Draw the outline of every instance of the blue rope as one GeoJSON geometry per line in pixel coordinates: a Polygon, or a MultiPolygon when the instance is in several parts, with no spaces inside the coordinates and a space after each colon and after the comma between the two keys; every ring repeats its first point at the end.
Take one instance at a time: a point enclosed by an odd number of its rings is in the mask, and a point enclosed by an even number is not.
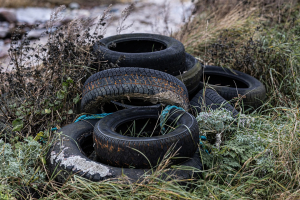
{"type": "Polygon", "coordinates": [[[75,123],[81,120],[95,119],[99,119],[103,118],[108,115],[113,114],[111,113],[102,113],[100,114],[86,115],[82,115],[76,119],[74,123],[75,123]]]}
{"type": "Polygon", "coordinates": [[[202,140],[205,141],[207,140],[206,136],[200,136],[200,147],[205,150],[206,153],[209,154],[209,152],[205,147],[202,141],[202,140]]]}
{"type": "Polygon", "coordinates": [[[162,112],[160,117],[160,121],[161,133],[164,134],[166,130],[165,126],[164,128],[164,123],[166,119],[166,117],[170,110],[174,108],[177,109],[185,111],[183,108],[172,105],[168,105],[162,112]]]}
{"type": "MultiPolygon", "coordinates": [[[[82,115],[76,119],[74,123],[75,123],[82,120],[95,119],[101,119],[108,115],[113,114],[111,113],[103,113],[99,114],[87,115],[82,115]]],[[[55,127],[50,130],[52,131],[59,130],[55,127]]]]}

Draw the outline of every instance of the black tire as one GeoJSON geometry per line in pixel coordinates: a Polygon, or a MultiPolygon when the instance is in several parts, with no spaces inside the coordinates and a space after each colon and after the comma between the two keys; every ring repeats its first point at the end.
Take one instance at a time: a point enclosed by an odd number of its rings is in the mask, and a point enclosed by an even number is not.
{"type": "MultiPolygon", "coordinates": [[[[151,170],[147,169],[119,168],[106,165],[90,159],[90,154],[93,150],[93,133],[94,127],[98,120],[86,120],[67,125],[58,131],[62,134],[59,140],[52,145],[47,154],[47,163],[51,178],[55,178],[58,182],[64,183],[71,175],[76,174],[92,181],[99,181],[111,178],[117,178],[123,175],[127,175],[131,180],[136,181],[146,172],[151,173],[151,170]]],[[[200,160],[199,153],[194,155],[191,159],[181,164],[185,166],[194,167],[194,169],[186,170],[169,170],[170,174],[174,173],[178,176],[184,179],[191,178],[197,178],[201,173],[194,173],[195,169],[202,170],[202,165],[200,160]]]]}
{"type": "Polygon", "coordinates": [[[187,53],[186,54],[186,71],[182,74],[175,76],[184,83],[188,91],[190,100],[199,90],[200,88],[200,81],[202,76],[203,70],[203,68],[201,64],[191,55],[187,53]]]}
{"type": "Polygon", "coordinates": [[[195,116],[199,114],[197,113],[204,112],[205,112],[207,108],[214,110],[216,109],[223,108],[231,112],[233,117],[237,117],[239,113],[237,111],[234,107],[221,96],[215,91],[211,89],[207,88],[204,90],[205,89],[200,90],[190,102],[192,111],[195,116]]]}
{"type": "Polygon", "coordinates": [[[93,75],[85,82],[83,90],[83,97],[81,103],[82,111],[90,113],[111,112],[116,111],[108,105],[113,101],[125,100],[125,104],[129,104],[145,106],[160,103],[171,105],[176,105],[188,110],[189,106],[188,92],[185,86],[181,81],[169,74],[159,71],[150,69],[125,67],[123,68],[117,68],[105,70],[97,73],[93,75]],[[101,106],[107,110],[101,109],[101,106]]]}
{"type": "MultiPolygon", "coordinates": [[[[201,64],[191,55],[186,53],[186,65],[187,71],[186,71],[182,74],[175,77],[177,78],[183,82],[187,88],[189,95],[189,99],[192,99],[196,93],[200,90],[200,86],[199,82],[200,82],[203,70],[203,68],[201,64]]],[[[114,101],[111,102],[116,105],[120,108],[137,108],[142,106],[130,105],[114,101]]],[[[157,108],[161,106],[161,104],[155,104],[147,107],[155,107],[157,108]]]]}
{"type": "MultiPolygon", "coordinates": [[[[244,106],[256,108],[262,105],[262,101],[266,98],[266,90],[264,85],[260,81],[253,77],[249,75],[236,70],[231,70],[216,66],[205,66],[203,71],[205,83],[208,79],[208,87],[212,88],[226,100],[231,100],[235,98],[238,98],[242,101],[244,106]],[[230,85],[228,87],[224,85],[230,85]],[[243,97],[243,99],[238,97],[243,97]]],[[[204,86],[203,79],[202,77],[200,84],[201,88],[205,87],[204,86]]]]}
{"type": "MultiPolygon", "coordinates": [[[[147,168],[155,166],[160,162],[171,146],[174,145],[174,151],[180,149],[178,152],[178,157],[183,157],[187,158],[192,157],[196,150],[199,142],[199,130],[197,122],[194,116],[182,110],[171,109],[168,121],[178,120],[176,124],[176,129],[164,135],[159,135],[160,130],[152,130],[156,123],[156,120],[159,119],[160,109],[146,108],[132,108],[118,111],[104,118],[96,124],[94,131],[94,136],[95,150],[101,162],[114,166],[123,167],[128,167],[133,166],[137,168],[147,168]],[[118,129],[126,128],[126,123],[134,121],[136,119],[136,130],[144,129],[145,131],[149,126],[149,133],[153,131],[156,136],[148,137],[132,137],[119,134],[117,130],[118,129]],[[145,123],[141,123],[142,120],[153,119],[153,126],[151,121],[144,127],[145,123]]],[[[171,163],[176,164],[185,160],[183,159],[174,159],[171,163]]]]}
{"type": "Polygon", "coordinates": [[[125,109],[132,108],[142,108],[146,107],[151,108],[160,108],[163,106],[160,104],[156,104],[148,106],[142,106],[130,105],[114,101],[112,101],[110,102],[121,108],[127,108],[125,109]]]}
{"type": "Polygon", "coordinates": [[[148,68],[158,70],[174,75],[178,75],[180,72],[185,70],[185,50],[183,44],[177,40],[173,38],[161,35],[142,33],[135,33],[133,34],[125,34],[117,35],[105,38],[97,42],[93,46],[93,51],[97,57],[101,61],[107,61],[107,63],[111,63],[115,64],[121,57],[125,56],[125,58],[118,63],[118,67],[137,67],[148,68]],[[163,50],[153,51],[156,48],[164,48],[163,50]]]}

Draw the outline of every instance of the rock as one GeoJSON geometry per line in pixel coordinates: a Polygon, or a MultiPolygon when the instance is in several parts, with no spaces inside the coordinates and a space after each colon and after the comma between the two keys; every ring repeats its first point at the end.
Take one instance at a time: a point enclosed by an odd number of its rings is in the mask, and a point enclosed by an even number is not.
{"type": "Polygon", "coordinates": [[[72,10],[77,9],[81,8],[79,7],[81,6],[77,3],[75,2],[71,2],[73,3],[70,3],[68,7],[72,10]]]}
{"type": "Polygon", "coordinates": [[[120,10],[116,8],[112,8],[110,11],[110,13],[115,13],[119,11],[120,10]]]}
{"type": "Polygon", "coordinates": [[[8,37],[9,36],[10,28],[9,23],[7,22],[0,22],[0,39],[4,39],[8,37]]]}
{"type": "Polygon", "coordinates": [[[37,30],[32,30],[28,32],[27,38],[30,39],[37,39],[41,37],[44,32],[45,34],[46,30],[47,29],[39,29],[37,30]]]}
{"type": "Polygon", "coordinates": [[[17,18],[15,13],[11,11],[5,10],[0,10],[0,21],[3,21],[11,23],[15,23],[17,22],[17,18]]]}
{"type": "Polygon", "coordinates": [[[6,38],[9,32],[9,28],[0,27],[0,39],[2,39],[6,38]]]}
{"type": "Polygon", "coordinates": [[[0,40],[0,58],[3,58],[8,56],[8,49],[10,48],[10,44],[5,44],[4,41],[0,40]]]}

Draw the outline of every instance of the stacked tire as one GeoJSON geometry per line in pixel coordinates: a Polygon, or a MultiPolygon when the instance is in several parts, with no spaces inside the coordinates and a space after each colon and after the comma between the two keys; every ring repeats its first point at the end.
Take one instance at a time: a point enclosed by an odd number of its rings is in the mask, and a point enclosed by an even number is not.
{"type": "Polygon", "coordinates": [[[194,116],[208,107],[215,109],[224,107],[236,116],[239,114],[227,100],[244,95],[251,106],[257,106],[255,99],[263,100],[265,89],[256,82],[252,85],[253,79],[245,79],[251,77],[240,72],[224,70],[219,67],[201,65],[194,57],[186,53],[182,44],[173,38],[152,34],[139,34],[118,35],[99,40],[93,47],[93,52],[98,59],[99,63],[107,63],[113,67],[112,69],[102,70],[89,77],[84,84],[81,103],[81,111],[88,114],[113,113],[100,120],[87,120],[68,125],[59,130],[60,137],[50,149],[47,157],[51,173],[55,175],[58,181],[63,182],[72,174],[77,174],[93,181],[98,181],[114,177],[118,177],[124,174],[134,180],[138,180],[143,174],[165,162],[168,166],[181,164],[192,167],[187,170],[180,170],[170,169],[168,173],[184,178],[194,178],[200,176],[202,168],[198,151],[199,137],[199,127],[194,116]],[[139,137],[123,134],[128,132],[131,123],[135,123],[134,130],[139,133],[139,137]],[[244,84],[241,90],[235,87],[236,93],[231,91],[232,82],[236,83],[236,80],[244,84]],[[156,123],[163,118],[164,124],[156,123]],[[174,155],[179,158],[169,160],[174,155]],[[206,89],[207,82],[209,87],[214,89],[206,89]],[[163,130],[168,126],[168,132],[163,130]],[[230,83],[229,88],[225,86],[230,83]]]}

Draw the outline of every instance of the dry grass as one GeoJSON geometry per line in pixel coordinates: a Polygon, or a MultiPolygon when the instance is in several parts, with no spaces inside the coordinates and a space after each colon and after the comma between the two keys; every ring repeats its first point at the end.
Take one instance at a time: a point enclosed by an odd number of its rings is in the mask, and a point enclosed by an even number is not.
{"type": "MultiPolygon", "coordinates": [[[[194,17],[183,27],[181,32],[176,33],[174,36],[184,44],[188,52],[198,55],[202,54],[207,42],[215,41],[223,30],[235,29],[236,34],[246,32],[249,30],[253,30],[257,24],[265,21],[271,18],[276,22],[281,20],[280,17],[286,6],[282,6],[283,0],[262,0],[248,1],[226,0],[217,0],[213,1],[199,1],[196,5],[196,11],[194,17]],[[280,9],[274,9],[280,5],[280,9]]],[[[284,3],[288,5],[295,4],[294,0],[284,3]]]]}

